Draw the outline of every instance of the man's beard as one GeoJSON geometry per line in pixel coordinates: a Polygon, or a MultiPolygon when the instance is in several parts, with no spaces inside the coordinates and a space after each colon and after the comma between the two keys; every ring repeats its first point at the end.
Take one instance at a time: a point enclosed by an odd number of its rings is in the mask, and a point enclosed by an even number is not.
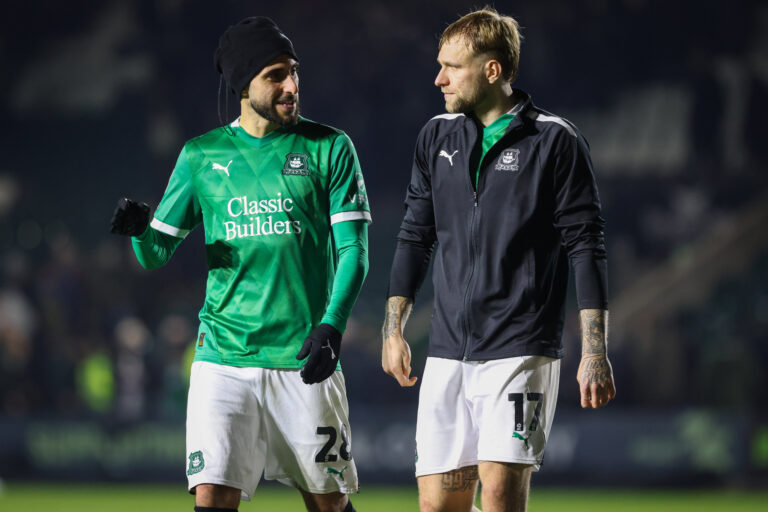
{"type": "Polygon", "coordinates": [[[451,113],[460,113],[467,114],[473,112],[481,101],[483,96],[483,92],[479,84],[478,84],[472,92],[466,97],[459,96],[458,93],[454,93],[454,99],[451,105],[446,101],[446,110],[451,113]]]}
{"type": "MultiPolygon", "coordinates": [[[[250,103],[251,107],[255,112],[268,121],[282,127],[292,126],[297,124],[299,116],[299,99],[297,95],[290,98],[294,101],[294,108],[289,117],[281,117],[277,112],[275,104],[267,104],[257,103],[256,100],[251,99],[250,103]]],[[[275,103],[279,103],[282,101],[286,101],[286,98],[282,98],[275,103]]]]}
{"type": "Polygon", "coordinates": [[[451,113],[460,113],[467,114],[473,112],[480,102],[480,95],[477,90],[471,97],[467,98],[455,95],[454,100],[450,106],[446,101],[446,110],[451,113]]]}
{"type": "Polygon", "coordinates": [[[453,102],[449,105],[446,101],[446,110],[451,113],[461,113],[465,114],[469,113],[473,111],[477,101],[474,101],[456,96],[453,102]]]}

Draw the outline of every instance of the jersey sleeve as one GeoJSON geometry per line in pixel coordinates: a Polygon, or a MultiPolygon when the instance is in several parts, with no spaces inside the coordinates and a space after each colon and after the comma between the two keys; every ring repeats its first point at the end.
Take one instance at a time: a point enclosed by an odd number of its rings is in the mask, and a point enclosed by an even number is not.
{"type": "Polygon", "coordinates": [[[168,262],[178,246],[183,239],[160,232],[153,228],[148,227],[142,235],[136,237],[132,237],[132,246],[138,261],[142,267],[148,270],[158,268],[164,265],[168,262]]]}
{"type": "Polygon", "coordinates": [[[411,180],[407,189],[405,204],[406,211],[397,238],[397,243],[390,274],[387,297],[400,296],[414,299],[426,276],[436,239],[436,232],[430,168],[427,157],[430,137],[429,124],[422,129],[417,140],[412,169],[411,180]]]}
{"type": "Polygon", "coordinates": [[[329,204],[330,221],[332,225],[339,222],[355,220],[365,220],[368,224],[372,221],[363,177],[355,150],[352,142],[346,134],[342,134],[334,141],[330,154],[330,171],[329,204]]]}
{"type": "Polygon", "coordinates": [[[361,289],[368,270],[368,242],[367,223],[361,220],[353,222],[340,222],[332,226],[332,232],[338,261],[330,300],[322,321],[335,327],[339,332],[344,333],[349,316],[361,289]]]}
{"type": "Polygon", "coordinates": [[[202,222],[202,211],[196,195],[192,177],[192,171],[185,146],[182,150],[170,178],[164,194],[156,210],[150,226],[160,232],[179,238],[185,238],[189,232],[202,222]]]}
{"type": "Polygon", "coordinates": [[[571,135],[561,131],[556,153],[555,176],[555,199],[554,226],[561,233],[562,244],[569,256],[574,272],[577,301],[579,309],[608,309],[607,289],[607,260],[604,229],[605,222],[601,215],[601,208],[596,181],[587,144],[580,134],[571,135]]]}

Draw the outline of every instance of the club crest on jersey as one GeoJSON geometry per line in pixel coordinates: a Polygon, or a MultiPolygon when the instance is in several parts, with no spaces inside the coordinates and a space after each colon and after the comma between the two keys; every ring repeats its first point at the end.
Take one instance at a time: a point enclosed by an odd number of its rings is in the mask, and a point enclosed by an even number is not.
{"type": "Polygon", "coordinates": [[[495,170],[502,171],[519,171],[519,149],[508,149],[503,151],[496,163],[495,170]]]}
{"type": "Polygon", "coordinates": [[[299,153],[290,153],[286,155],[286,161],[282,170],[282,174],[287,175],[300,175],[304,176],[309,175],[308,162],[308,155],[299,153]]]}
{"type": "Polygon", "coordinates": [[[189,454],[189,464],[187,472],[188,476],[190,476],[200,472],[204,468],[205,464],[202,452],[197,450],[196,452],[189,454]]]}

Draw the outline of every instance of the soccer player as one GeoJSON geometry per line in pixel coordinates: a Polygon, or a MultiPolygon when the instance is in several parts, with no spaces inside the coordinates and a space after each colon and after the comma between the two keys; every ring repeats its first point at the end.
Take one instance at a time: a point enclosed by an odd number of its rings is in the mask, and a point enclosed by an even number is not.
{"type": "Polygon", "coordinates": [[[416,470],[422,511],[471,511],[479,479],[483,512],[526,510],[531,472],[540,468],[557,398],[562,345],[561,340],[568,275],[568,258],[574,269],[582,332],[582,358],[577,377],[581,391],[581,407],[598,408],[608,403],[616,395],[607,351],[606,251],[597,188],[586,142],[571,122],[535,107],[528,93],[511,87],[517,73],[521,40],[516,20],[488,8],[467,14],[446,28],[439,42],[439,70],[435,82],[444,96],[447,113],[434,117],[423,127],[417,141],[411,179],[406,196],[406,211],[398,237],[392,269],[383,332],[382,368],[403,386],[413,386],[410,351],[402,332],[434,250],[433,284],[435,297],[427,361],[420,390],[416,437],[416,470]]]}
{"type": "Polygon", "coordinates": [[[208,277],[189,389],[186,440],[188,486],[195,495],[196,511],[236,511],[241,499],[251,499],[261,475],[299,489],[309,511],[354,511],[346,494],[357,492],[358,479],[352,454],[345,383],[339,365],[342,333],[367,271],[367,226],[371,218],[363,179],[352,143],[345,133],[299,116],[298,58],[291,42],[268,17],[250,17],[225,30],[215,54],[217,68],[227,85],[240,99],[240,118],[185,143],[151,224],[147,205],[120,199],[112,221],[112,232],[130,236],[138,261],[147,269],[163,266],[186,235],[200,223],[204,227],[208,277]]]}

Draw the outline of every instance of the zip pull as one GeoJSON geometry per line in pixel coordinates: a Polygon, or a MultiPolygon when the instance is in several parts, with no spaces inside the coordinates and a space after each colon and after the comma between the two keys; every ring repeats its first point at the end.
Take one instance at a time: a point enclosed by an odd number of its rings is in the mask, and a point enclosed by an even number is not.
{"type": "Polygon", "coordinates": [[[477,191],[475,191],[473,192],[474,202],[474,206],[476,207],[478,206],[477,195],[477,191]]]}

